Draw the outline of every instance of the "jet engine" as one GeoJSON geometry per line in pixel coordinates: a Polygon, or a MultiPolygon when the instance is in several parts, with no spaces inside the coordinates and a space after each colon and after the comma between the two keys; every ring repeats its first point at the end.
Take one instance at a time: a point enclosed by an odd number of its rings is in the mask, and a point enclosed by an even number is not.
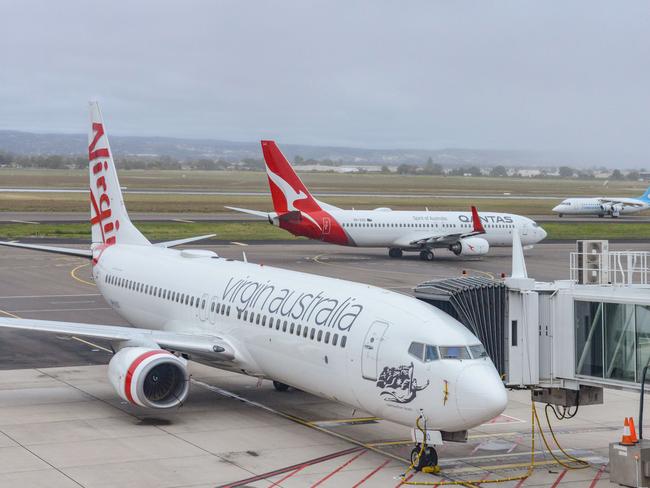
{"type": "Polygon", "coordinates": [[[145,347],[125,347],[117,352],[109,362],[108,373],[109,380],[121,398],[137,406],[155,408],[171,408],[180,405],[186,398],[189,392],[189,374],[187,370],[187,361],[165,350],[145,347]]]}
{"type": "Polygon", "coordinates": [[[619,217],[620,213],[623,209],[624,205],[619,203],[615,204],[609,203],[604,203],[600,205],[600,206],[603,213],[611,215],[613,217],[619,217]]]}
{"type": "Polygon", "coordinates": [[[489,244],[486,239],[478,237],[466,237],[468,238],[461,239],[449,246],[449,249],[456,255],[466,255],[470,256],[475,255],[483,255],[488,253],[489,249],[489,244]]]}

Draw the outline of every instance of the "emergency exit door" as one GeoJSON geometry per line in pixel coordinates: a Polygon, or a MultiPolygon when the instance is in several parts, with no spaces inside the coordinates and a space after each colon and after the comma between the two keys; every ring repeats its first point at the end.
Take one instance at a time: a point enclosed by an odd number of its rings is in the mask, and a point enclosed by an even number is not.
{"type": "Polygon", "coordinates": [[[362,378],[375,381],[378,375],[379,364],[378,363],[381,345],[388,326],[386,322],[377,321],[372,324],[367,333],[364,341],[362,353],[362,378]]]}

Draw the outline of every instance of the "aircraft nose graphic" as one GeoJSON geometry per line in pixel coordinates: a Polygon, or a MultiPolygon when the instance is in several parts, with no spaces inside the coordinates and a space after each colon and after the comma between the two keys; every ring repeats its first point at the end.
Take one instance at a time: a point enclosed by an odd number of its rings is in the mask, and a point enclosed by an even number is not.
{"type": "Polygon", "coordinates": [[[502,382],[492,364],[488,362],[478,364],[472,364],[465,367],[458,378],[456,386],[456,402],[458,413],[463,420],[473,426],[479,425],[496,417],[504,411],[507,405],[507,394],[502,382]]]}

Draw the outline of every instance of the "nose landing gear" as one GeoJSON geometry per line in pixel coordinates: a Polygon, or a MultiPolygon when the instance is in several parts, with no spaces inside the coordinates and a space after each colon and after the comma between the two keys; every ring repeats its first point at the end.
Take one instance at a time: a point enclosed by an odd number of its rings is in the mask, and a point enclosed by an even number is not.
{"type": "Polygon", "coordinates": [[[398,258],[402,257],[403,253],[402,249],[398,248],[390,248],[389,251],[389,257],[394,258],[398,258]]]}
{"type": "Polygon", "coordinates": [[[441,471],[438,465],[438,456],[437,451],[433,447],[425,445],[417,444],[411,452],[411,464],[416,471],[421,471],[436,474],[441,471]]]}
{"type": "Polygon", "coordinates": [[[420,259],[426,261],[433,261],[434,257],[434,255],[432,251],[428,249],[420,251],[420,259]]]}

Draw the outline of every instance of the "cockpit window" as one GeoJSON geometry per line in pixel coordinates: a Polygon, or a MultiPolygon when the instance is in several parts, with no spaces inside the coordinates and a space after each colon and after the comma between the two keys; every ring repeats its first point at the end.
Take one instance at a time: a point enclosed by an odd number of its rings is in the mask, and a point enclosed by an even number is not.
{"type": "Polygon", "coordinates": [[[471,357],[468,348],[465,346],[440,346],[439,348],[440,354],[441,359],[471,359],[471,357]]]}
{"type": "Polygon", "coordinates": [[[424,349],[424,344],[416,342],[412,342],[409,348],[409,354],[422,361],[423,357],[424,349]]]}
{"type": "Polygon", "coordinates": [[[437,346],[414,342],[409,346],[409,354],[421,361],[425,362],[429,362],[437,360],[440,358],[437,346]]]}
{"type": "Polygon", "coordinates": [[[437,347],[432,345],[426,345],[425,350],[424,362],[430,362],[439,359],[439,355],[437,347]]]}
{"type": "Polygon", "coordinates": [[[475,359],[484,358],[488,357],[488,355],[483,345],[481,344],[476,344],[478,345],[469,346],[471,353],[472,357],[475,359]]]}

